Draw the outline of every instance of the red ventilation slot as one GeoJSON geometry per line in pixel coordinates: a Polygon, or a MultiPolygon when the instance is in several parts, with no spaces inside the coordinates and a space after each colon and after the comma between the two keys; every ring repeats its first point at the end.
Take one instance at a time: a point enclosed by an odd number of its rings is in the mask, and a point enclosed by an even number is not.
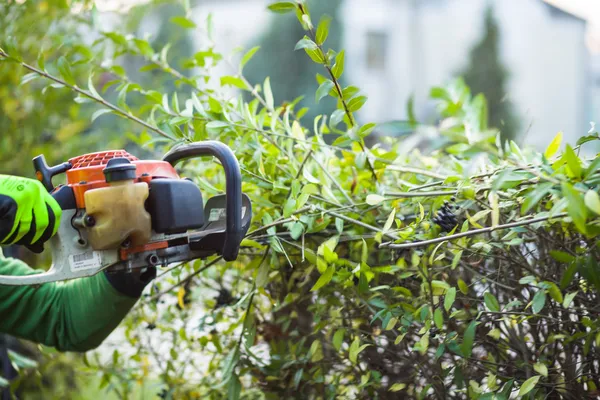
{"type": "Polygon", "coordinates": [[[103,166],[107,164],[110,159],[117,158],[126,158],[130,161],[136,161],[139,159],[127,152],[122,150],[116,151],[110,151],[94,153],[83,155],[69,160],[72,165],[72,169],[83,168],[92,166],[103,166]]]}

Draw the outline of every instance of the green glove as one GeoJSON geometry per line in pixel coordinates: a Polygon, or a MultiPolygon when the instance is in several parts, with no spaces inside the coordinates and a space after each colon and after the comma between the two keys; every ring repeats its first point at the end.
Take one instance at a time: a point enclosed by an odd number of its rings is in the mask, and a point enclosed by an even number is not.
{"type": "Polygon", "coordinates": [[[39,181],[31,179],[4,175],[0,175],[0,244],[16,244],[28,246],[40,245],[52,237],[58,229],[62,212],[61,208],[39,181]]]}

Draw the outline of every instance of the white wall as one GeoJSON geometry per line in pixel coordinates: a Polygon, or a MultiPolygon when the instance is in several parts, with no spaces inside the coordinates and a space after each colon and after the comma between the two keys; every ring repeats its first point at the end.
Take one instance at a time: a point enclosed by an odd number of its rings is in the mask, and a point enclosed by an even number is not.
{"type": "MultiPolygon", "coordinates": [[[[356,82],[368,93],[371,104],[361,114],[365,119],[379,121],[406,118],[405,105],[411,93],[415,93],[415,105],[419,116],[424,117],[432,110],[427,100],[430,87],[442,85],[469,63],[469,51],[483,33],[483,15],[487,0],[346,0],[343,13],[346,26],[344,39],[346,48],[357,47],[350,51],[347,70],[351,81],[356,82]],[[366,32],[375,27],[386,29],[391,38],[390,61],[384,72],[367,71],[365,66],[364,43],[366,32]]],[[[554,12],[540,0],[493,0],[501,30],[501,55],[511,74],[507,90],[523,122],[524,132],[530,126],[525,137],[526,142],[539,148],[544,148],[559,129],[563,131],[567,140],[573,142],[588,130],[590,116],[586,106],[589,96],[586,88],[589,61],[585,44],[585,25],[583,21],[554,12]]]]}

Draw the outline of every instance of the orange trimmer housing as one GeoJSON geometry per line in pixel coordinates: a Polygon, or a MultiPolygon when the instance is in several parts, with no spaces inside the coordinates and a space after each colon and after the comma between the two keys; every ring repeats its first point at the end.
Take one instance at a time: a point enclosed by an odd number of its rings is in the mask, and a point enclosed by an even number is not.
{"type": "MultiPolygon", "coordinates": [[[[108,161],[114,158],[126,158],[136,166],[136,177],[135,182],[143,182],[148,183],[155,178],[164,178],[179,179],[179,176],[173,166],[169,163],[164,161],[148,160],[140,160],[134,156],[123,150],[113,150],[87,154],[72,158],[67,162],[72,166],[66,171],[67,181],[67,185],[73,189],[77,208],[81,209],[85,208],[85,192],[89,190],[101,188],[109,186],[103,173],[108,161]]],[[[40,181],[42,180],[41,174],[38,170],[37,176],[40,181]]]]}

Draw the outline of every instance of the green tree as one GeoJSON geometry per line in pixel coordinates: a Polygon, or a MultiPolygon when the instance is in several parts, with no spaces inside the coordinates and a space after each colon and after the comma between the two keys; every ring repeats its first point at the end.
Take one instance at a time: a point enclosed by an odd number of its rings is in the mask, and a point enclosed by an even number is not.
{"type": "Polygon", "coordinates": [[[485,10],[485,22],[483,36],[470,52],[470,64],[462,74],[466,83],[474,93],[482,93],[487,100],[490,125],[500,130],[502,141],[511,140],[517,138],[519,124],[510,101],[508,100],[507,85],[509,74],[502,62],[500,52],[500,30],[494,15],[492,5],[485,10]]]}

